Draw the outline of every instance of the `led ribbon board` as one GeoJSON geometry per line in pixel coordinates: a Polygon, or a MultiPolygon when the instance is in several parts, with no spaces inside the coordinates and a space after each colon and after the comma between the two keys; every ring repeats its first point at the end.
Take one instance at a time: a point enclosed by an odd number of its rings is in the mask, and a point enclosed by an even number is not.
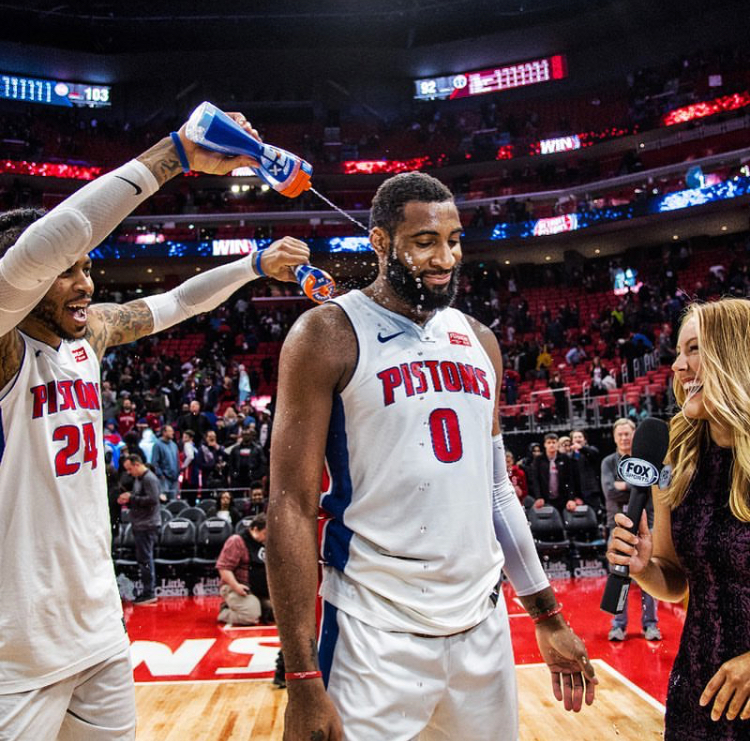
{"type": "Polygon", "coordinates": [[[415,80],[415,100],[453,99],[471,97],[481,94],[497,92],[562,79],[568,76],[566,57],[561,54],[484,70],[453,73],[447,76],[415,80]]]}
{"type": "Polygon", "coordinates": [[[40,78],[32,78],[10,73],[0,72],[0,99],[15,100],[21,102],[35,103],[65,107],[88,107],[95,108],[111,106],[111,90],[110,86],[86,83],[76,83],[40,78]]]}

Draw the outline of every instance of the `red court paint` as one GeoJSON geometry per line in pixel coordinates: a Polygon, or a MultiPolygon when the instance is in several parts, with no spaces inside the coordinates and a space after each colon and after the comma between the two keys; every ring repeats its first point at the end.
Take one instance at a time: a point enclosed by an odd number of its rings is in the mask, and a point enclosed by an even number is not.
{"type": "MultiPolygon", "coordinates": [[[[216,622],[220,597],[166,597],[155,605],[134,607],[126,602],[125,612],[134,663],[134,674],[136,682],[181,681],[217,681],[271,678],[279,643],[275,625],[230,629],[216,622]]],[[[557,579],[551,583],[564,607],[563,614],[587,645],[590,657],[602,659],[660,702],[665,702],[668,677],[677,649],[685,613],[681,608],[663,603],[659,605],[660,627],[665,639],[659,642],[646,642],[641,632],[639,589],[633,585],[630,601],[628,639],[622,643],[610,643],[606,639],[612,617],[598,610],[605,578],[557,579]]],[[[534,627],[509,586],[504,585],[510,616],[516,664],[541,662],[534,635],[534,627]]]]}

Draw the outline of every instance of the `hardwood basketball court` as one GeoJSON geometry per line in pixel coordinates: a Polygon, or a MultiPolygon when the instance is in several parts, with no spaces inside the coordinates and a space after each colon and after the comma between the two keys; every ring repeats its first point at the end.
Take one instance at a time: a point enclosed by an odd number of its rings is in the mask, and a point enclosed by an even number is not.
{"type": "MultiPolygon", "coordinates": [[[[270,681],[279,644],[275,626],[231,627],[217,625],[218,598],[162,598],[157,606],[125,607],[133,657],[139,722],[137,741],[281,741],[286,692],[275,688],[270,681]]],[[[610,617],[597,610],[604,579],[556,580],[553,585],[573,627],[585,641],[600,681],[595,704],[577,714],[565,712],[552,695],[548,669],[540,661],[532,624],[508,587],[505,593],[510,613],[519,689],[521,741],[598,741],[615,738],[619,741],[657,741],[663,737],[663,717],[668,675],[677,646],[684,616],[679,609],[661,603],[659,611],[663,642],[646,642],[640,634],[638,597],[631,598],[630,629],[627,641],[616,645],[605,640],[610,617]]]]}

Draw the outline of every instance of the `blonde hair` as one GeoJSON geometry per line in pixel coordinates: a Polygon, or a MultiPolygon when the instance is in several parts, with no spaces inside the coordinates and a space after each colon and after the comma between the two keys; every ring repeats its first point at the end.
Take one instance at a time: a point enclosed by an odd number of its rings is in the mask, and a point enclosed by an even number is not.
{"type": "MultiPolygon", "coordinates": [[[[711,421],[731,432],[733,452],[733,467],[729,501],[732,514],[741,521],[750,522],[750,302],[742,299],[723,299],[712,303],[692,304],[683,317],[681,328],[692,318],[696,319],[698,348],[700,361],[703,402],[711,421]]],[[[683,501],[698,467],[701,454],[709,443],[709,421],[687,418],[682,410],[688,395],[676,375],[672,381],[676,400],[681,409],[671,420],[667,462],[672,465],[672,480],[663,497],[673,510],[683,501]]]]}

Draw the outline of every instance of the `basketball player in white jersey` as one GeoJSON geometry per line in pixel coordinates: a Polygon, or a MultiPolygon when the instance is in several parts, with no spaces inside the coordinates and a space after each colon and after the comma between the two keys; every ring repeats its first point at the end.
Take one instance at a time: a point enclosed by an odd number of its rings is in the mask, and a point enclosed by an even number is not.
{"type": "Polygon", "coordinates": [[[412,172],[389,179],[379,189],[372,204],[370,241],[379,259],[379,275],[372,285],[305,313],[291,330],[283,347],[271,458],[271,495],[267,549],[272,598],[285,656],[288,693],[285,741],[426,741],[512,741],[517,738],[517,706],[514,665],[505,603],[495,591],[503,567],[535,625],[538,644],[551,672],[554,695],[573,711],[593,702],[596,679],[584,646],[566,623],[539,562],[524,514],[508,477],[496,410],[502,374],[500,348],[491,330],[449,306],[457,288],[462,226],[450,191],[429,175],[412,172]],[[323,562],[323,613],[318,641],[315,608],[319,557],[323,562]],[[329,515],[319,553],[316,524],[319,503],[329,515]]]}
{"type": "MultiPolygon", "coordinates": [[[[0,528],[0,738],[4,741],[106,741],[135,738],[135,701],[128,642],[110,554],[110,529],[105,476],[99,362],[107,347],[130,342],[217,306],[243,285],[263,273],[284,280],[294,279],[289,266],[307,262],[310,250],[299,240],[283,238],[266,250],[195,276],[172,291],[121,305],[92,303],[91,262],[87,255],[128,214],[182,168],[173,140],[167,137],[136,159],[84,187],[48,214],[25,210],[0,216],[0,528]]],[[[191,169],[221,175],[238,166],[255,164],[250,158],[227,158],[192,145],[181,130],[178,135],[191,169]]],[[[250,133],[255,133],[240,114],[232,114],[250,133]]]]}

